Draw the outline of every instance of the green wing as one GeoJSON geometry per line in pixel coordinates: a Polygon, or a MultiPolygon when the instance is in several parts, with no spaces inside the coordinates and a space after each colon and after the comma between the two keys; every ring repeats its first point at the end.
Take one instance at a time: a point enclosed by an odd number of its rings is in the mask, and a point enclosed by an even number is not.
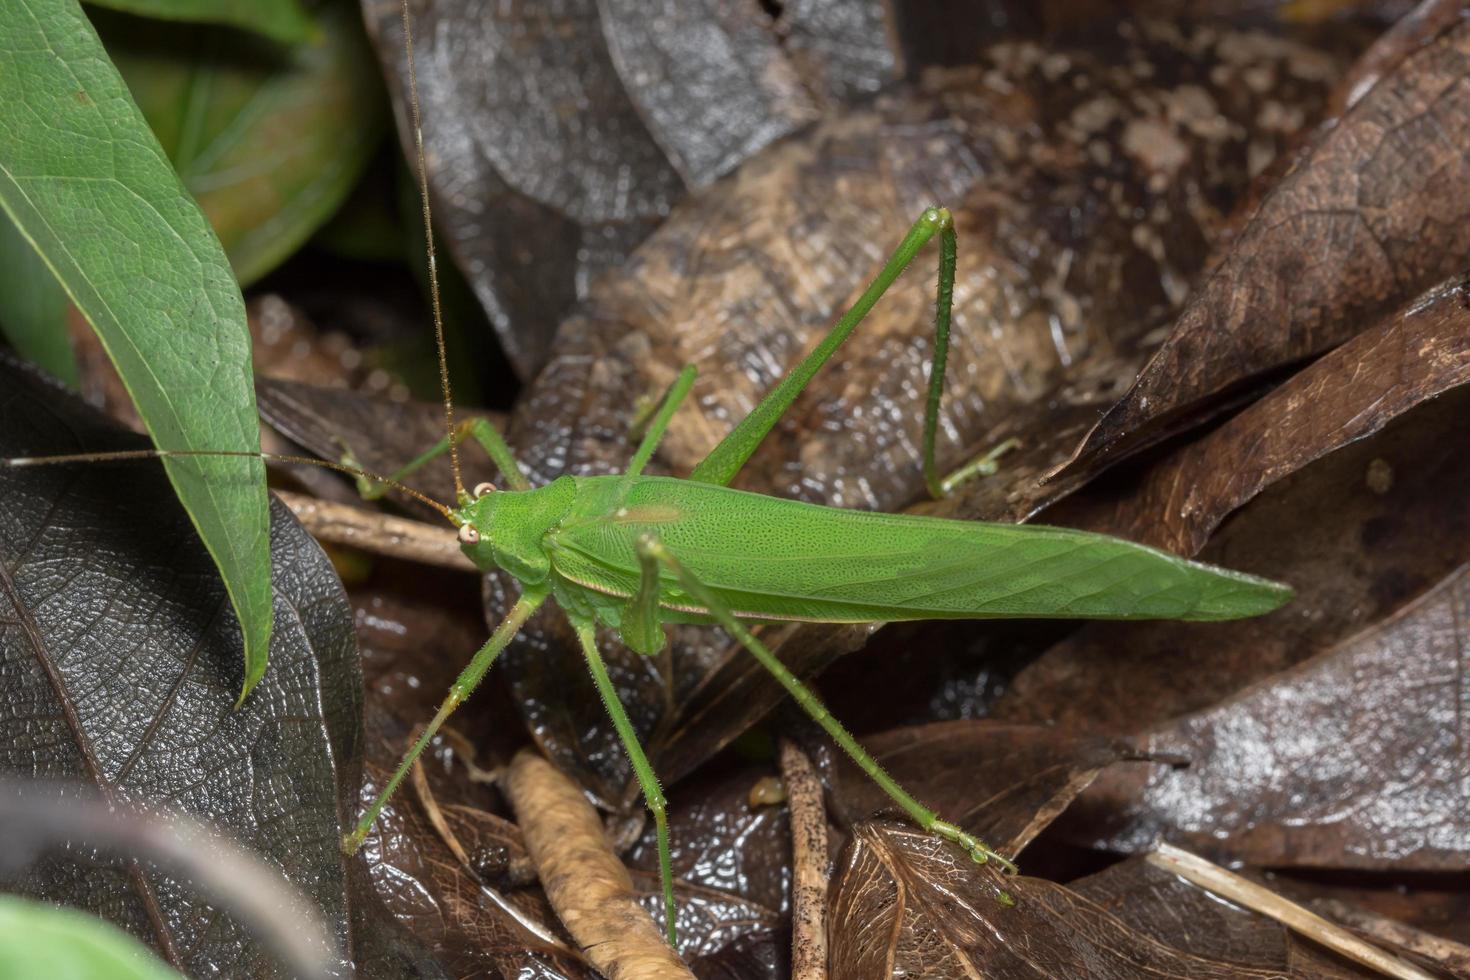
{"type": "MultiPolygon", "coordinates": [[[[641,533],[657,533],[674,555],[745,618],[842,622],[1005,617],[1220,620],[1259,615],[1281,606],[1293,594],[1288,587],[1249,575],[1206,566],[1124,540],[1067,529],[987,523],[842,510],[668,478],[579,478],[577,506],[553,537],[553,565],[563,577],[600,593],[631,596],[640,581],[634,544],[641,533]]],[[[667,577],[661,604],[673,609],[700,611],[667,577]]]]}

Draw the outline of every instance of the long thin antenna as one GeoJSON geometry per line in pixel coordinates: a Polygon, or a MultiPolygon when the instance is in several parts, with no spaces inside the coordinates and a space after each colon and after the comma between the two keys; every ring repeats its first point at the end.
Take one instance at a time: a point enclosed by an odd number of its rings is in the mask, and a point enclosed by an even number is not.
{"type": "Polygon", "coordinates": [[[274,462],[317,466],[379,483],[399,491],[435,509],[452,522],[456,521],[450,508],[419,491],[394,480],[357,467],[331,461],[299,456],[239,451],[209,450],[162,450],[150,449],[81,453],[40,457],[24,457],[0,458],[0,467],[21,468],[72,463],[122,461],[176,457],[249,457],[274,462]]]}
{"type": "Polygon", "coordinates": [[[426,162],[421,123],[409,0],[401,0],[401,15],[405,41],[410,109],[416,153],[416,162],[427,251],[427,259],[433,320],[437,350],[440,381],[444,404],[450,459],[457,501],[467,496],[461,476],[445,343],[435,244],[432,223],[426,162]]]}

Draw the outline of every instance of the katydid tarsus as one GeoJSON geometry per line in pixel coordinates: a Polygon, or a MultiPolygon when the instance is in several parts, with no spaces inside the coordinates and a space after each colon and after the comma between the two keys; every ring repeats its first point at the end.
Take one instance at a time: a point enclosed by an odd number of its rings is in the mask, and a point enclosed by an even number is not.
{"type": "Polygon", "coordinates": [[[934,458],[948,343],[957,246],[953,220],[943,207],[925,209],[868,288],[827,334],[684,479],[642,475],[696,378],[692,365],[681,371],[646,426],[625,474],[593,477],[565,476],[533,489],[507,441],[483,419],[454,424],[442,328],[408,3],[401,4],[408,70],[408,93],[429,258],[430,286],[448,433],[442,441],[389,477],[374,476],[347,462],[321,463],[356,475],[365,495],[376,496],[440,454],[449,453],[458,498],[453,507],[429,501],[457,527],[463,551],[480,569],[504,571],[517,580],[522,592],[490,639],[474,656],[388,782],[341,844],[354,853],[416,760],[532,614],[552,597],[572,626],[655,823],[667,940],[675,942],[675,910],[665,798],[596,646],[596,627],[611,627],[634,652],[652,657],[665,647],[667,623],[720,626],[763,665],[843,750],[922,828],[962,848],[975,861],[1015,871],[1009,859],[924,806],[899,786],[759,639],[759,625],[784,622],[875,623],[904,620],[1040,617],[1215,620],[1258,615],[1279,607],[1292,593],[1284,585],[1187,561],[1131,542],[1078,531],[843,510],[732,489],[727,486],[807,384],[921,250],[937,237],[939,254],[934,347],[921,441],[923,481],[935,497],[993,467],[989,458],[941,479],[934,458]],[[460,477],[459,445],[467,439],[481,445],[501,471],[504,489],[483,484],[466,493],[460,477]]]}

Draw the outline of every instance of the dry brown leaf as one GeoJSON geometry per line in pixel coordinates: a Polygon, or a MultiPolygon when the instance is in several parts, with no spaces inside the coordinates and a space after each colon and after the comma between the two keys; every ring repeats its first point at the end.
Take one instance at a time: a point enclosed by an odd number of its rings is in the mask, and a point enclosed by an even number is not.
{"type": "MultiPolygon", "coordinates": [[[[1108,766],[1123,759],[1143,759],[1138,750],[1121,741],[1092,736],[1080,736],[1050,727],[999,723],[981,719],[940,722],[899,729],[864,737],[863,744],[875,760],[914,796],[949,821],[980,837],[1007,857],[1017,854],[1108,766]]],[[[836,818],[850,825],[876,812],[894,808],[891,799],[844,755],[826,754],[836,818]]]]}
{"type": "Polygon", "coordinates": [[[832,974],[845,980],[883,980],[896,975],[946,980],[981,976],[997,978],[1135,978],[1141,976],[1190,978],[1194,980],[1281,976],[1279,965],[1262,966],[1260,950],[1213,944],[1204,951],[1177,947],[1123,921],[1089,898],[1062,885],[1031,877],[1001,878],[994,870],[974,864],[965,854],[906,824],[872,821],[859,826],[840,863],[833,901],[832,974]],[[1002,888],[1014,896],[1014,907],[1006,907],[995,897],[1002,888]]]}

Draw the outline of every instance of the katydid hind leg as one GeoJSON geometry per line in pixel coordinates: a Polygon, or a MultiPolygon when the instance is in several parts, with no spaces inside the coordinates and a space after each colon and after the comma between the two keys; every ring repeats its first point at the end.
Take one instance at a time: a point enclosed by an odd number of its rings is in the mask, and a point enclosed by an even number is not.
{"type": "Polygon", "coordinates": [[[775,677],[791,696],[880,788],[922,828],[959,845],[978,863],[996,862],[1005,873],[1014,874],[1018,870],[1012,861],[992,849],[980,839],[945,821],[919,802],[892,778],[831,713],[814,693],[808,688],[729,610],[716,593],[678,561],[676,556],[654,535],[648,534],[639,539],[638,550],[645,561],[656,561],[676,575],[683,589],[702,606],[775,677]]]}
{"type": "Polygon", "coordinates": [[[569,617],[580,642],[590,672],[631,764],[648,808],[654,817],[660,874],[664,905],[666,939],[672,947],[677,948],[676,905],[674,896],[666,801],[657,777],[641,746],[636,732],[618,696],[596,644],[595,627],[592,621],[569,617]]]}
{"type": "Polygon", "coordinates": [[[349,855],[355,853],[388,801],[447,719],[470,695],[498,656],[519,631],[531,614],[543,603],[548,592],[524,592],[502,622],[457,678],[437,713],[417,739],[369,809],[365,811],[353,830],[343,837],[342,850],[349,855]]]}
{"type": "Polygon", "coordinates": [[[948,354],[957,248],[956,237],[950,212],[933,206],[924,211],[870,285],[809,354],[790,370],[748,415],[692,470],[690,480],[727,485],[819,370],[825,364],[930,239],[939,235],[940,253],[935,318],[935,337],[922,437],[923,471],[926,484],[933,496],[943,496],[934,458],[939,411],[948,354]]]}

